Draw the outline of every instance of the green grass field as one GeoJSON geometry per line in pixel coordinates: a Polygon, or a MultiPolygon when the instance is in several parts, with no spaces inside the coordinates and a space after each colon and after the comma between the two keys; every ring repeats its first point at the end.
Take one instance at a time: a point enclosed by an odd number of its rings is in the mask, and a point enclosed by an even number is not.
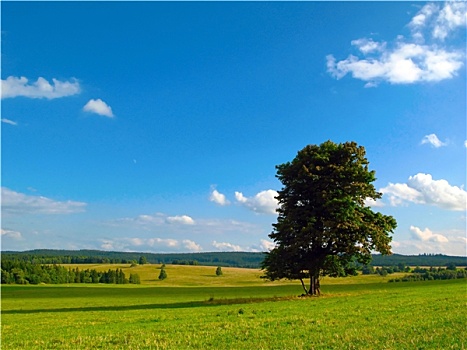
{"type": "MultiPolygon", "coordinates": [[[[22,286],[12,285],[2,286],[2,349],[464,349],[467,344],[466,280],[459,280],[395,283],[387,283],[387,278],[376,276],[361,276],[337,279],[325,278],[322,283],[323,296],[318,298],[297,298],[302,292],[299,282],[284,281],[271,283],[260,279],[261,272],[257,270],[223,268],[224,276],[215,277],[215,267],[167,265],[168,280],[158,281],[159,266],[147,265],[130,268],[122,265],[126,274],[137,273],[141,276],[142,285],[54,285],[22,286]]],[[[80,268],[114,269],[116,265],[79,265],[80,268]]]]}

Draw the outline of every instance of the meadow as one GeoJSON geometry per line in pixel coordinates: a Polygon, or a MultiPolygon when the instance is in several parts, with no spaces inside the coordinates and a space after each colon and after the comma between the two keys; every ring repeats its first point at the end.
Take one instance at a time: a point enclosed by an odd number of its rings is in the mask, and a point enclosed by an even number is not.
{"type": "Polygon", "coordinates": [[[131,272],[140,274],[142,285],[93,285],[89,284],[51,285],[2,285],[2,349],[465,349],[467,336],[466,307],[467,286],[465,280],[388,283],[389,278],[375,275],[322,279],[322,297],[301,298],[297,296],[303,292],[298,281],[267,282],[259,278],[261,272],[253,269],[223,268],[223,276],[215,276],[215,267],[166,265],[167,280],[158,281],[159,265],[147,265],[132,267],[128,265],[79,265],[80,269],[90,268],[103,269],[121,267],[127,275],[131,272]]]}

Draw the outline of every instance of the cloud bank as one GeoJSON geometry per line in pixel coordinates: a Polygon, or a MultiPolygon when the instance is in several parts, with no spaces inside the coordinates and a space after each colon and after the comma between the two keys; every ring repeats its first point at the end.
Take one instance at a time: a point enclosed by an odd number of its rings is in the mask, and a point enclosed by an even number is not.
{"type": "Polygon", "coordinates": [[[340,79],[349,74],[354,78],[367,82],[365,87],[375,87],[381,82],[388,82],[392,84],[410,84],[424,82],[435,82],[452,78],[457,75],[465,60],[464,49],[454,49],[444,43],[448,36],[458,29],[466,26],[467,8],[464,2],[445,3],[443,9],[437,4],[426,4],[412,19],[408,26],[411,30],[411,36],[409,40],[399,35],[392,45],[386,42],[378,42],[370,38],[362,38],[352,41],[351,45],[357,48],[358,55],[349,55],[347,59],[338,61],[333,55],[326,56],[327,68],[328,73],[336,79],[340,79]],[[425,39],[428,33],[431,44],[427,44],[425,39]]]}
{"type": "Polygon", "coordinates": [[[434,180],[430,174],[420,173],[414,176],[410,176],[407,183],[398,183],[394,184],[390,183],[387,187],[380,189],[383,194],[389,198],[391,205],[395,206],[402,205],[408,202],[419,204],[426,204],[436,206],[444,209],[456,211],[466,211],[467,192],[464,189],[451,185],[444,179],[438,180],[434,180]]]}
{"type": "Polygon", "coordinates": [[[54,99],[74,95],[80,93],[81,89],[78,81],[75,79],[68,81],[60,81],[56,79],[52,79],[52,84],[48,82],[45,78],[39,77],[36,82],[30,84],[28,79],[25,77],[18,77],[10,76],[5,80],[1,80],[1,99],[19,97],[54,99]]]}
{"type": "Polygon", "coordinates": [[[136,237],[132,238],[127,238],[107,239],[101,240],[100,248],[105,250],[134,251],[156,251],[173,252],[183,250],[193,252],[198,252],[202,251],[202,247],[194,241],[187,239],[180,240],[169,238],[161,238],[157,237],[153,238],[139,238],[136,237]]]}
{"type": "Polygon", "coordinates": [[[83,202],[71,201],[56,201],[52,199],[41,196],[33,196],[19,193],[2,186],[1,190],[2,204],[1,202],[2,209],[2,213],[13,215],[38,214],[67,214],[83,212],[87,204],[83,202]]]}

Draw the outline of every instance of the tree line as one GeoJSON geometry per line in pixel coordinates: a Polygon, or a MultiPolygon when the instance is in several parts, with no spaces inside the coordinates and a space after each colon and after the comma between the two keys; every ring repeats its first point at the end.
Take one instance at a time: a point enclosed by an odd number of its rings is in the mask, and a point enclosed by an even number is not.
{"type": "Polygon", "coordinates": [[[258,252],[215,252],[193,253],[153,253],[131,252],[117,252],[93,250],[54,250],[43,249],[20,252],[18,251],[8,251],[2,252],[2,256],[11,259],[17,259],[42,264],[87,264],[91,263],[98,264],[125,264],[140,263],[142,255],[146,261],[143,263],[160,264],[195,265],[232,267],[253,268],[259,268],[261,263],[264,258],[264,253],[258,252]]]}
{"type": "Polygon", "coordinates": [[[460,269],[456,268],[454,264],[450,264],[447,268],[437,268],[433,267],[427,268],[423,268],[417,267],[412,270],[412,273],[399,278],[390,279],[389,282],[406,282],[415,281],[438,280],[461,279],[467,278],[467,268],[460,269]]]}
{"type": "Polygon", "coordinates": [[[131,274],[128,278],[122,270],[118,268],[114,270],[110,269],[107,271],[98,271],[94,269],[90,269],[68,268],[54,264],[50,265],[34,263],[29,261],[13,260],[2,258],[1,265],[1,284],[41,284],[39,283],[52,284],[83,283],[127,284],[140,284],[140,278],[138,274],[131,274]]]}
{"type": "MultiPolygon", "coordinates": [[[[113,252],[93,250],[31,250],[22,252],[10,251],[2,252],[2,257],[27,261],[38,264],[137,264],[147,263],[158,264],[195,265],[252,268],[260,268],[262,262],[266,254],[259,252],[223,252],[189,253],[152,253],[130,252],[113,252]],[[143,261],[140,260],[144,257],[143,261]]],[[[373,266],[396,266],[401,263],[410,266],[447,266],[450,262],[458,266],[467,266],[467,257],[451,256],[436,254],[404,255],[396,254],[385,256],[378,254],[373,254],[371,262],[369,264],[373,266]]]]}

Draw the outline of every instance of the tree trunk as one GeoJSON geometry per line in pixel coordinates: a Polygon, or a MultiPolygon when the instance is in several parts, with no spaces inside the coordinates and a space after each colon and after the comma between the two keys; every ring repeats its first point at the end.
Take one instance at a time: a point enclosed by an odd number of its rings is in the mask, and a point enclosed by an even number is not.
{"type": "Polygon", "coordinates": [[[308,295],[309,292],[308,291],[303,281],[304,280],[300,278],[300,281],[305,292],[305,295],[308,295]]]}
{"type": "Polygon", "coordinates": [[[319,274],[310,273],[310,282],[309,295],[320,295],[320,289],[319,274]]]}

